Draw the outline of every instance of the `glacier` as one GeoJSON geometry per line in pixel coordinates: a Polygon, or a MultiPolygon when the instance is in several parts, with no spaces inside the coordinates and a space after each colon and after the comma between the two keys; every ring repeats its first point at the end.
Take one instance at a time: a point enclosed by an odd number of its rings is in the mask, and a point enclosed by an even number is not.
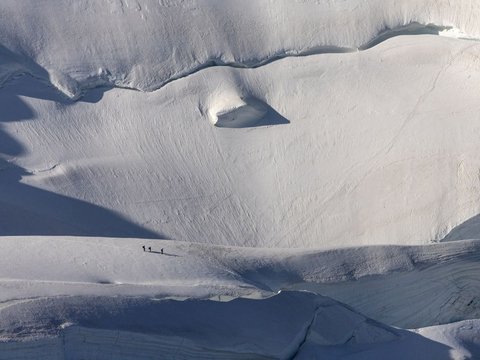
{"type": "Polygon", "coordinates": [[[479,150],[480,2],[468,0],[244,0],[63,0],[3,0],[0,5],[0,253],[0,359],[136,359],[140,358],[297,359],[475,359],[480,357],[479,318],[480,174],[479,150]]]}

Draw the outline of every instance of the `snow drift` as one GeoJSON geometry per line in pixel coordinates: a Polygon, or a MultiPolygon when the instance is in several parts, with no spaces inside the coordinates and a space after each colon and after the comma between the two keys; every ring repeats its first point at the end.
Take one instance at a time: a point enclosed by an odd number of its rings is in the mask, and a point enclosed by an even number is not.
{"type": "Polygon", "coordinates": [[[223,1],[207,0],[164,1],[144,0],[114,0],[106,2],[84,1],[25,1],[7,0],[2,2],[0,29],[0,57],[12,54],[19,59],[14,67],[2,63],[0,76],[5,78],[5,72],[26,71],[50,81],[68,96],[75,98],[81,95],[80,87],[87,88],[105,84],[151,91],[170,81],[212,65],[231,64],[243,66],[257,66],[269,60],[290,55],[307,54],[334,48],[356,49],[366,45],[385,30],[398,28],[413,23],[434,24],[440,27],[454,27],[472,36],[480,36],[480,28],[477,20],[480,14],[480,5],[475,1],[413,0],[398,2],[392,0],[306,1],[274,0],[274,2],[249,0],[239,3],[234,0],[223,1]],[[24,67],[18,70],[19,63],[24,67]]]}

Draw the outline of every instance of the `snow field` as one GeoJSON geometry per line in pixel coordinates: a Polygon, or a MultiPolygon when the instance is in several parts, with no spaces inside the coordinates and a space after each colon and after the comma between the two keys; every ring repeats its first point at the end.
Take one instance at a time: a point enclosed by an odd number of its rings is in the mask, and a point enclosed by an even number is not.
{"type": "Polygon", "coordinates": [[[0,359],[160,358],[441,359],[480,359],[479,282],[480,197],[479,152],[480,5],[477,1],[421,0],[293,0],[152,0],[66,1],[4,0],[0,6],[0,253],[0,328],[0,359]],[[143,252],[142,245],[153,247],[153,252],[143,252]]]}
{"type": "MultiPolygon", "coordinates": [[[[477,111],[479,100],[474,91],[479,80],[475,58],[480,50],[478,43],[431,36],[393,38],[363,53],[329,54],[286,59],[255,69],[210,68],[149,94],[118,89],[94,89],[78,102],[62,101],[57,93],[26,77],[15,80],[1,90],[3,105],[16,100],[20,105],[8,111],[0,132],[8,145],[1,151],[7,155],[0,190],[5,214],[0,220],[4,235],[64,235],[161,238],[229,245],[325,248],[377,244],[422,244],[441,239],[455,227],[479,214],[477,138],[480,131],[477,111]],[[240,122],[263,125],[236,129],[212,127],[211,115],[222,114],[224,118],[239,116],[240,122]],[[29,221],[14,225],[26,213],[29,221]]],[[[467,232],[469,238],[478,238],[478,231],[467,232]]],[[[450,240],[465,239],[464,233],[450,240]]]]}
{"type": "Polygon", "coordinates": [[[415,328],[480,317],[480,305],[476,297],[480,284],[476,275],[479,270],[478,241],[463,241],[423,246],[404,247],[380,246],[341,249],[325,251],[311,250],[236,248],[160,240],[46,237],[4,237],[0,245],[1,252],[10,254],[9,259],[2,259],[0,266],[1,281],[0,308],[16,304],[17,299],[46,298],[62,296],[141,296],[157,298],[230,300],[237,297],[266,299],[281,290],[297,290],[306,289],[335,298],[379,321],[404,328],[415,328]],[[143,252],[141,245],[153,246],[153,252],[143,252]],[[158,252],[164,247],[164,255],[158,252]]]}
{"type": "MultiPolygon", "coordinates": [[[[130,359],[139,353],[184,358],[332,358],[349,355],[356,359],[385,355],[393,348],[407,347],[412,359],[419,359],[427,353],[433,359],[449,359],[451,354],[475,353],[477,320],[417,331],[420,335],[382,325],[333,300],[307,292],[276,292],[303,284],[303,288],[316,285],[322,290],[337,287],[331,294],[337,296],[341,288],[360,283],[364,292],[378,292],[378,288],[361,281],[370,278],[382,279],[384,289],[388,289],[389,284],[400,285],[395,276],[414,274],[417,287],[401,286],[404,292],[414,296],[430,282],[436,283],[444,277],[443,271],[434,276],[437,270],[463,266],[471,272],[470,280],[475,287],[474,275],[479,269],[468,268],[468,263],[478,263],[478,241],[464,241],[416,247],[371,247],[322,251],[306,250],[235,248],[169,241],[131,239],[41,237],[5,237],[0,244],[1,251],[12,255],[0,264],[1,288],[0,324],[2,341],[0,348],[2,359],[25,358],[34,351],[40,358],[79,359],[101,353],[105,358],[130,359]],[[153,248],[151,253],[141,250],[144,244],[153,248]],[[157,253],[160,248],[164,248],[164,254],[157,253]]],[[[405,309],[413,306],[397,295],[398,303],[388,309],[390,318],[405,316],[405,309]]],[[[430,299],[431,304],[419,303],[417,309],[428,305],[433,314],[438,303],[430,299]]],[[[446,293],[453,287],[449,282],[442,284],[446,293]]],[[[374,316],[388,318],[385,313],[377,312],[374,316]]],[[[447,305],[438,311],[451,311],[447,305]]],[[[454,309],[457,316],[461,316],[458,308],[454,309]]]]}
{"type": "MultiPolygon", "coordinates": [[[[146,91],[157,89],[171,80],[185,76],[213,64],[237,64],[243,66],[255,66],[279,57],[317,52],[332,49],[356,49],[366,45],[386,30],[399,28],[416,23],[423,25],[435,24],[440,30],[452,27],[472,37],[480,38],[480,28],[476,20],[480,13],[480,6],[476,1],[420,0],[407,0],[400,3],[392,0],[304,1],[276,0],[247,0],[240,4],[236,1],[195,0],[175,1],[167,6],[156,0],[113,0],[106,3],[90,1],[79,2],[72,0],[59,2],[51,0],[40,3],[34,0],[4,0],[2,4],[0,28],[0,56],[8,58],[17,57],[22,69],[44,79],[49,79],[68,96],[76,98],[82,94],[78,90],[107,84],[146,91]]],[[[22,71],[7,64],[11,73],[22,71]]],[[[414,26],[412,34],[419,31],[414,26]]],[[[5,77],[1,69],[0,79],[5,77]]]]}

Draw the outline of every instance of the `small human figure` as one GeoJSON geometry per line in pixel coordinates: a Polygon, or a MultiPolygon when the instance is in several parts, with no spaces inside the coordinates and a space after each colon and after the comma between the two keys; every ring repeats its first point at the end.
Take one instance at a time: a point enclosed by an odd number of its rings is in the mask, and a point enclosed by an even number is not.
{"type": "Polygon", "coordinates": [[[163,248],[162,247],[160,251],[161,253],[161,254],[165,253],[163,252],[163,248]]]}
{"type": "Polygon", "coordinates": [[[148,247],[149,252],[153,251],[151,249],[151,247],[148,247]]]}
{"type": "Polygon", "coordinates": [[[146,249],[145,245],[142,246],[144,253],[146,250],[146,249]]]}

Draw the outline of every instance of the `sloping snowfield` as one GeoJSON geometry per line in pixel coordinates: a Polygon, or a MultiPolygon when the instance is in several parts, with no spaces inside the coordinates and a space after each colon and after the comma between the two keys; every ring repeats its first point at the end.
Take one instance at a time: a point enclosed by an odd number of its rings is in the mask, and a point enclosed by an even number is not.
{"type": "Polygon", "coordinates": [[[471,241],[415,247],[371,247],[326,251],[221,247],[172,241],[94,238],[4,237],[0,246],[2,253],[9,253],[9,260],[1,262],[0,345],[1,358],[12,359],[26,357],[63,359],[102,358],[128,359],[141,357],[166,358],[334,358],[346,356],[357,359],[383,358],[396,349],[405,349],[397,355],[399,359],[445,359],[478,356],[480,322],[474,320],[407,331],[383,325],[358,313],[350,307],[311,292],[287,291],[302,288],[328,294],[332,298],[342,298],[348,304],[364,308],[375,318],[390,324],[404,323],[416,327],[478,317],[480,312],[477,295],[480,288],[478,254],[479,242],[471,241]],[[371,306],[366,307],[354,286],[361,286],[371,306]],[[143,245],[152,247],[152,252],[142,250],[143,245]],[[468,288],[459,294],[458,285],[468,288]]]}
{"type": "Polygon", "coordinates": [[[0,4],[0,332],[0,359],[182,359],[186,358],[373,359],[480,359],[480,149],[480,96],[480,2],[436,0],[224,0],[43,0],[3,0],[0,4]]]}

